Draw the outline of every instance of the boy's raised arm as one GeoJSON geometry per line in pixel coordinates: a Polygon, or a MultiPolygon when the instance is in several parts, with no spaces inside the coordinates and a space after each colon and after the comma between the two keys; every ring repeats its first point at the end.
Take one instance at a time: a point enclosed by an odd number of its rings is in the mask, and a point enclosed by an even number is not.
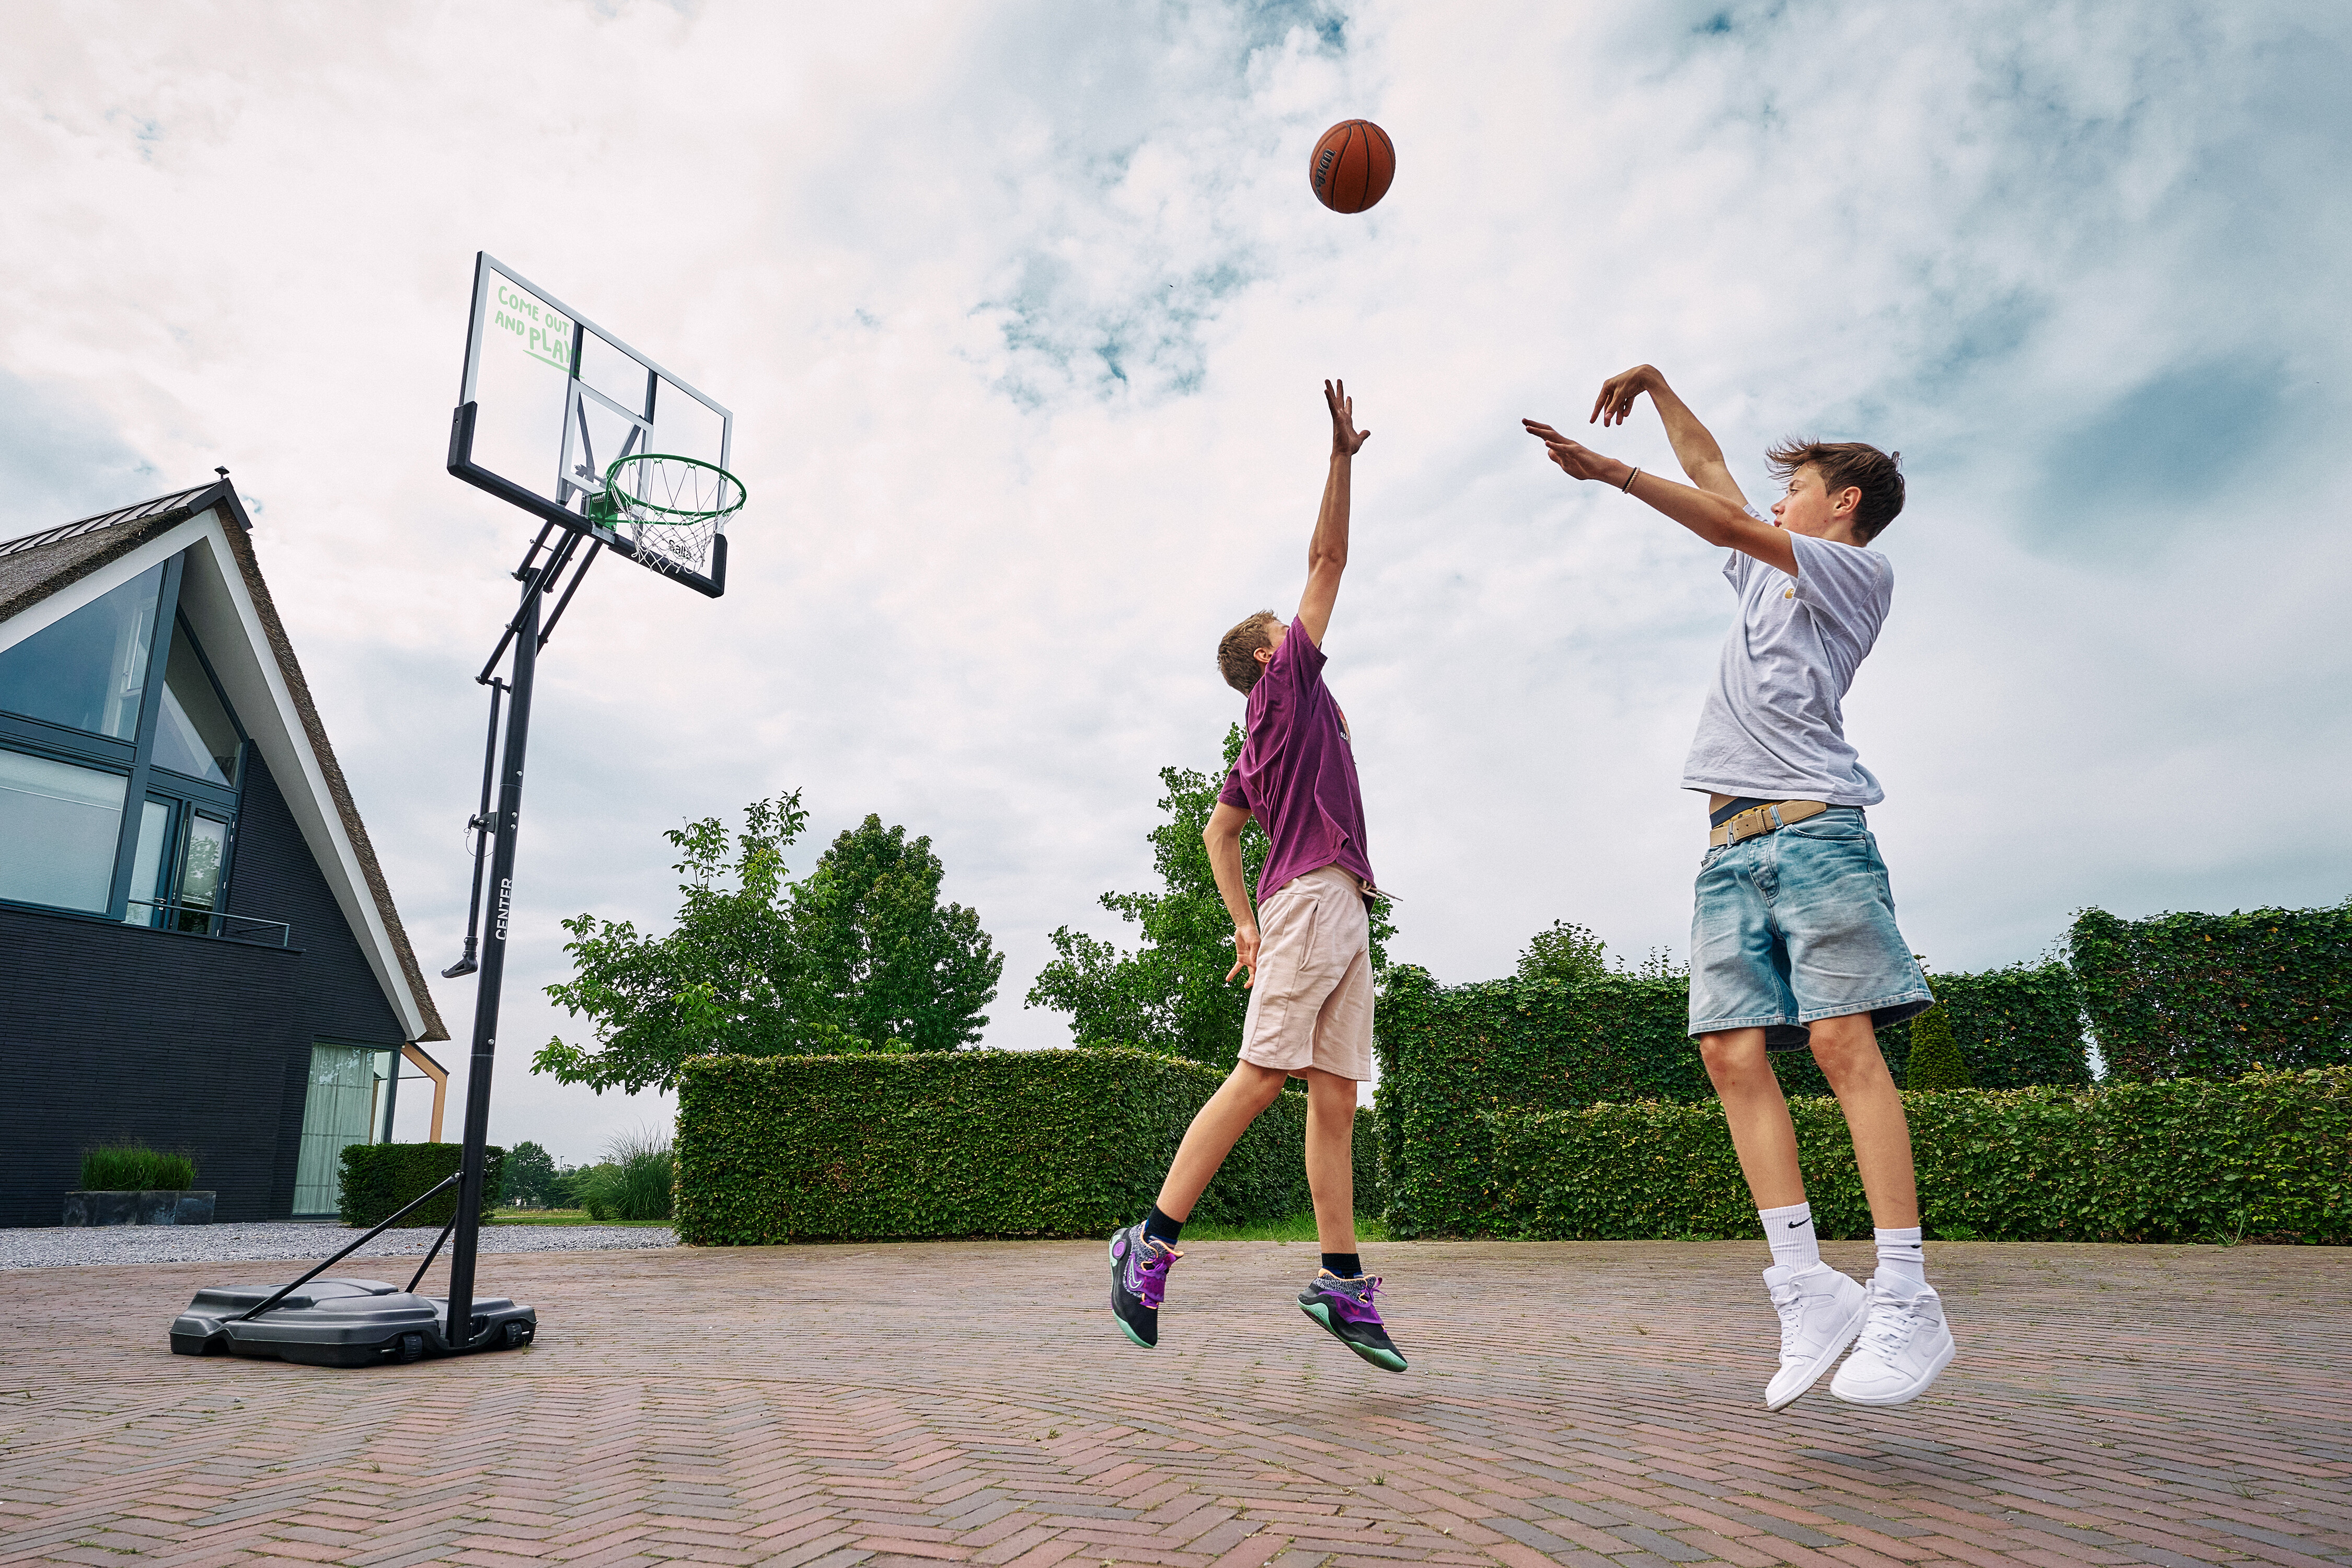
{"type": "Polygon", "coordinates": [[[1322,645],[1348,558],[1352,457],[1369,437],[1369,430],[1358,431],[1352,420],[1352,400],[1345,394],[1344,382],[1326,381],[1325,391],[1332,419],[1332,447],[1327,483],[1309,549],[1307,582],[1297,614],[1308,637],[1318,647],[1322,645]]]}
{"type": "Polygon", "coordinates": [[[1731,475],[1718,442],[1667,384],[1654,365],[1642,364],[1608,379],[1601,389],[1589,421],[1607,426],[1625,423],[1634,400],[1645,391],[1651,397],[1678,461],[1693,486],[1746,505],[1746,498],[1731,475]]]}
{"type": "Polygon", "coordinates": [[[1748,514],[1735,488],[1730,495],[1681,485],[1595,452],[1537,421],[1523,418],[1524,428],[1545,443],[1548,456],[1572,479],[1604,481],[1630,493],[1716,546],[1734,549],[1793,577],[1799,574],[1794,547],[1787,532],[1748,514]]]}

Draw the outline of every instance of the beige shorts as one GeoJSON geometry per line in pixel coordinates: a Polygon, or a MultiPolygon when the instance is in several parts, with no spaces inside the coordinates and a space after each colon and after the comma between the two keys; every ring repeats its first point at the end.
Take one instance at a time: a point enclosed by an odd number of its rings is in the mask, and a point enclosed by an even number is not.
{"type": "Polygon", "coordinates": [[[1337,866],[1328,866],[1292,879],[1260,901],[1258,914],[1261,942],[1239,1055],[1244,1061],[1300,1077],[1309,1067],[1360,1082],[1372,1077],[1374,1000],[1367,910],[1357,879],[1337,866]]]}

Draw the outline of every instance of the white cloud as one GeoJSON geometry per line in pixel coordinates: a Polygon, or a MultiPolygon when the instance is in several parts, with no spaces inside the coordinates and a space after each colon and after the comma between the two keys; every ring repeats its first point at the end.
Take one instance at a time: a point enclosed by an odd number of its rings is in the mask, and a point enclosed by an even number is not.
{"type": "MultiPolygon", "coordinates": [[[[2345,406],[2343,19],[2294,5],[1350,7],[1214,5],[589,8],[516,2],[459,9],[74,8],[20,28],[0,131],[15,196],[0,233],[0,372],[81,401],[98,468],[138,453],[167,489],[225,463],[265,506],[258,546],[422,952],[455,958],[482,713],[473,674],[505,609],[525,524],[440,472],[474,249],[488,247],[732,405],[752,502],[716,605],[612,563],[591,576],[544,663],[494,1129],[579,1159],[646,1112],[530,1078],[528,1051],[559,1025],[536,991],[562,973],[556,918],[584,909],[658,924],[672,906],[663,826],[801,785],[824,839],[870,810],[929,834],[1010,958],[992,1041],[1052,1044],[1060,1021],[1019,1005],[1055,924],[1109,929],[1094,894],[1144,882],[1158,766],[1207,764],[1238,705],[1211,669],[1213,637],[1244,611],[1293,597],[1321,472],[1320,377],[1344,374],[1375,437],[1359,465],[1356,563],[1334,628],[1332,679],[1358,725],[1377,865],[1405,898],[1398,952],[1456,980],[1503,973],[1528,932],[1569,915],[1629,952],[1681,941],[1697,813],[1672,786],[1728,603],[1709,552],[1618,497],[1570,489],[1516,430],[1519,414],[1578,419],[1602,375],[1647,358],[1672,374],[1761,492],[1760,447],[1800,426],[1903,448],[1914,501],[1884,544],[1899,567],[1896,615],[1849,703],[1850,728],[1891,795],[1875,816],[1914,942],[1950,969],[2032,956],[2082,903],[2143,910],[2334,900],[2348,881],[2333,830],[2347,777],[2344,482],[2322,438],[2345,406]],[[1361,219],[1324,213],[1302,177],[1315,133],[1350,113],[1379,119],[1401,152],[1394,191],[1361,219]]],[[[1652,468],[1671,463],[1648,414],[1599,443],[1652,468]]],[[[439,989],[461,1036],[471,993],[439,989]]]]}

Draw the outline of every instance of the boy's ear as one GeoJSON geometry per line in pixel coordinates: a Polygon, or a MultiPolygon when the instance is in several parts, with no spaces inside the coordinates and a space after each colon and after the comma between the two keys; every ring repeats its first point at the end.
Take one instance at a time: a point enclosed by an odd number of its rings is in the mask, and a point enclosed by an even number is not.
{"type": "Polygon", "coordinates": [[[1275,650],[1270,647],[1262,647],[1255,650],[1253,657],[1263,664],[1269,664],[1275,650]]]}

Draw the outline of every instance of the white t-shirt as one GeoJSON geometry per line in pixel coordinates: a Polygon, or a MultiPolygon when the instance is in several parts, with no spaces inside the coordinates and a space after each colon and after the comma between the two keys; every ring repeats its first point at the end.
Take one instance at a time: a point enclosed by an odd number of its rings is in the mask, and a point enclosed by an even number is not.
{"type": "Polygon", "coordinates": [[[1799,572],[1794,578],[1735,550],[1723,572],[1739,596],[1739,615],[1723,643],[1717,678],[1707,693],[1682,781],[1684,788],[1764,799],[1816,799],[1833,805],[1865,806],[1881,803],[1885,792],[1843,734],[1842,700],[1892,606],[1892,563],[1874,551],[1790,533],[1799,572]]]}

